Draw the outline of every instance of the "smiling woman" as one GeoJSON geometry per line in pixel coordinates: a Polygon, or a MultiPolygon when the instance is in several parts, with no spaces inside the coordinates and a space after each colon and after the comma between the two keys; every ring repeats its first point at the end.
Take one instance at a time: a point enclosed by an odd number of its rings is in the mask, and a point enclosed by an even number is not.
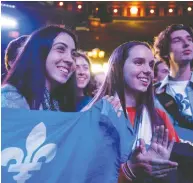
{"type": "Polygon", "coordinates": [[[84,107],[90,102],[92,98],[93,80],[93,76],[91,70],[91,63],[89,59],[83,52],[79,51],[78,50],[78,54],[76,56],[76,70],[77,88],[77,101],[76,110],[79,111],[84,107]]]}
{"type": "MultiPolygon", "coordinates": [[[[162,169],[157,161],[156,157],[145,154],[143,161],[138,150],[145,144],[151,148],[154,128],[158,125],[162,125],[169,129],[165,131],[170,140],[180,141],[169,119],[164,112],[155,106],[152,87],[154,62],[154,57],[151,48],[148,44],[143,42],[134,41],[132,42],[128,42],[121,45],[114,50],[109,60],[109,69],[107,73],[107,76],[101,88],[92,101],[91,100],[90,106],[106,95],[113,96],[118,96],[125,116],[133,127],[136,138],[133,147],[133,153],[128,162],[123,164],[121,170],[119,183],[131,182],[135,179],[140,182],[146,181],[148,176],[152,182],[157,182],[156,178],[165,177],[170,170],[169,166],[162,169]],[[149,172],[145,171],[150,167],[151,171],[149,172]],[[150,164],[149,157],[152,161],[150,164]],[[144,138],[144,142],[140,140],[144,138]]],[[[162,156],[160,160],[162,161],[169,158],[162,156]]]]}
{"type": "Polygon", "coordinates": [[[77,39],[75,35],[69,30],[53,25],[42,28],[32,33],[24,47],[23,51],[18,55],[16,60],[12,68],[5,79],[4,83],[3,83],[1,95],[2,99],[2,107],[19,108],[23,108],[39,110],[50,110],[71,111],[75,111],[76,99],[76,89],[75,66],[75,60],[74,56],[77,48],[77,39]]]}

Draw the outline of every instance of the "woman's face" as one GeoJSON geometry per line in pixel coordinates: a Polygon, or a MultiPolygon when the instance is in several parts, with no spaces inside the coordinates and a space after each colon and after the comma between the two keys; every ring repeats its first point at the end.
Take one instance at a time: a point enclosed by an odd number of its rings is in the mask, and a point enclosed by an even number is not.
{"type": "Polygon", "coordinates": [[[88,62],[82,57],[80,56],[76,58],[76,74],[77,84],[78,88],[84,89],[88,84],[90,80],[91,75],[88,62]]]}
{"type": "Polygon", "coordinates": [[[75,49],[75,43],[73,39],[69,34],[65,33],[60,33],[54,40],[52,46],[52,47],[47,57],[46,62],[46,85],[48,88],[48,89],[52,88],[56,85],[62,84],[66,83],[71,76],[75,70],[75,61],[74,56],[73,56],[76,50],[75,49]]]}
{"type": "Polygon", "coordinates": [[[152,53],[150,49],[149,49],[145,46],[141,45],[137,45],[137,46],[132,47],[129,52],[129,56],[125,62],[123,69],[123,72],[125,84],[126,87],[125,88],[127,92],[146,92],[148,87],[150,84],[152,80],[153,76],[154,58],[152,53]]]}

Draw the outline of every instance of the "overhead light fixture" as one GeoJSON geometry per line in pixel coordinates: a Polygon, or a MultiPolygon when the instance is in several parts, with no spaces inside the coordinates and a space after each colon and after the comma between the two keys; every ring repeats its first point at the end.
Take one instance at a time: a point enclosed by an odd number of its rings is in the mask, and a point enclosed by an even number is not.
{"type": "Polygon", "coordinates": [[[17,28],[18,24],[17,20],[11,17],[6,16],[2,15],[1,18],[1,27],[4,28],[17,28]]]}
{"type": "Polygon", "coordinates": [[[61,8],[64,4],[63,2],[59,2],[58,4],[61,8]]]}
{"type": "Polygon", "coordinates": [[[105,54],[105,52],[103,51],[99,51],[98,55],[100,59],[101,58],[104,58],[105,54]]]}
{"type": "Polygon", "coordinates": [[[93,53],[92,55],[92,51],[90,51],[86,54],[90,57],[92,57],[93,53]]]}
{"type": "Polygon", "coordinates": [[[156,13],[155,12],[154,9],[151,9],[150,12],[152,14],[156,13]]]}
{"type": "Polygon", "coordinates": [[[3,7],[12,8],[16,8],[15,5],[13,5],[1,3],[2,8],[3,7]]]}
{"type": "Polygon", "coordinates": [[[132,14],[137,14],[138,12],[138,8],[136,7],[131,7],[130,12],[132,14]]]}
{"type": "Polygon", "coordinates": [[[116,9],[113,9],[113,12],[116,13],[118,12],[118,9],[114,8],[116,9]]]}
{"type": "Polygon", "coordinates": [[[78,5],[78,9],[82,9],[82,5],[78,5]]]}
{"type": "Polygon", "coordinates": [[[171,7],[168,11],[169,13],[173,13],[173,9],[171,7]]]}
{"type": "Polygon", "coordinates": [[[192,9],[193,8],[189,7],[188,6],[187,11],[192,11],[192,9]]]}

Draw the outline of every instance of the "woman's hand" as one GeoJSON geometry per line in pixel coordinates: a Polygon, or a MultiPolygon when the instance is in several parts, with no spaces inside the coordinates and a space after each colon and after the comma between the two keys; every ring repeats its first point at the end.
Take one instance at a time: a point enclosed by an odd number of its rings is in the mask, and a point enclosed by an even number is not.
{"type": "Polygon", "coordinates": [[[171,152],[174,142],[168,142],[168,129],[164,130],[163,126],[159,127],[156,127],[152,138],[152,142],[148,150],[146,150],[144,141],[140,139],[140,146],[135,149],[130,159],[127,163],[127,165],[132,171],[136,177],[147,176],[149,176],[157,178],[166,177],[169,172],[177,169],[178,163],[174,162],[168,160],[170,156],[171,152]]]}
{"type": "Polygon", "coordinates": [[[173,138],[171,142],[168,141],[168,129],[165,129],[164,131],[164,126],[162,125],[161,127],[157,126],[154,130],[154,131],[151,144],[148,150],[146,155],[151,156],[155,158],[160,158],[166,160],[168,160],[170,157],[171,152],[174,144],[174,140],[173,138]]]}
{"type": "Polygon", "coordinates": [[[110,105],[112,105],[114,109],[117,114],[118,117],[120,117],[123,110],[121,104],[121,103],[118,97],[114,96],[109,96],[107,95],[102,98],[105,99],[110,103],[112,104],[110,105]]]}

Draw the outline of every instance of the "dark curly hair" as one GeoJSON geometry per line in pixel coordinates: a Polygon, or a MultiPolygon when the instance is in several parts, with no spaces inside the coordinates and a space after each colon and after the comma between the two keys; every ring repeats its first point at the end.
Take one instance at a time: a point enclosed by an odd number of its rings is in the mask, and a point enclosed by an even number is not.
{"type": "Polygon", "coordinates": [[[171,40],[170,36],[172,32],[179,30],[184,30],[188,32],[193,39],[193,29],[189,26],[188,26],[181,24],[173,24],[169,26],[166,29],[161,32],[160,32],[158,36],[154,38],[154,48],[155,56],[158,57],[159,60],[165,61],[168,66],[170,66],[169,63],[169,49],[171,40]]]}

